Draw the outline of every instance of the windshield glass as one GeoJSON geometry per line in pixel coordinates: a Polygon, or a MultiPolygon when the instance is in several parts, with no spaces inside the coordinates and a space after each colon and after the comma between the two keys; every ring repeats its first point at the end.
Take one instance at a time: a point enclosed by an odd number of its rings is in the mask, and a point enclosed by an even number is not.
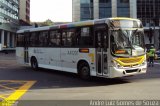
{"type": "Polygon", "coordinates": [[[111,30],[110,42],[111,44],[111,53],[115,56],[127,57],[134,56],[139,56],[145,54],[144,41],[144,35],[143,31],[137,29],[133,30],[121,29],[117,29],[115,30],[111,30]]]}

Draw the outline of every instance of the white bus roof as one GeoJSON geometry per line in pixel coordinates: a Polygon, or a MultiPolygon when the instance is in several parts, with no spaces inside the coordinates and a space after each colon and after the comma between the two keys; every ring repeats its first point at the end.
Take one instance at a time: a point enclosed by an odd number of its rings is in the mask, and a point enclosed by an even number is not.
{"type": "Polygon", "coordinates": [[[128,18],[120,17],[116,17],[114,18],[108,18],[98,19],[85,21],[75,22],[64,24],[55,25],[49,26],[39,27],[26,29],[20,30],[17,31],[17,33],[31,32],[42,31],[55,29],[66,28],[70,28],[74,27],[85,26],[97,24],[101,24],[105,23],[110,20],[123,20],[124,19],[131,20],[140,21],[138,19],[128,18]]]}

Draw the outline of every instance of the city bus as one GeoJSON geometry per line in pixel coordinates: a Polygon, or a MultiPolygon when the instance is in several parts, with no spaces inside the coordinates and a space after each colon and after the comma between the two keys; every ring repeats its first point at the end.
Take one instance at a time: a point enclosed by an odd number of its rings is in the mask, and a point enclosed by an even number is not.
{"type": "Polygon", "coordinates": [[[21,30],[17,31],[17,39],[16,56],[19,63],[24,64],[31,66],[33,70],[37,70],[40,68],[69,72],[78,74],[82,79],[87,79],[93,76],[109,78],[113,78],[136,75],[146,73],[147,67],[146,57],[146,53],[144,39],[144,33],[143,26],[140,20],[137,19],[118,17],[116,18],[112,18],[98,19],[71,23],[56,25],[41,27],[26,29],[21,30]]]}

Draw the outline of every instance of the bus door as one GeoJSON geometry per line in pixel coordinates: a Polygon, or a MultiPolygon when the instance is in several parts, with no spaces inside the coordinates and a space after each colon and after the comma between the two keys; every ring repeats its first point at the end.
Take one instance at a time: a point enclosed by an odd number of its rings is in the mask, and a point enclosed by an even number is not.
{"type": "Polygon", "coordinates": [[[29,41],[29,33],[27,31],[24,35],[24,63],[29,63],[29,55],[28,51],[29,41]]]}
{"type": "Polygon", "coordinates": [[[104,76],[102,75],[106,76],[108,73],[108,56],[107,58],[108,50],[107,52],[108,46],[108,36],[107,29],[105,25],[101,26],[97,26],[96,31],[95,29],[96,44],[97,45],[96,49],[97,47],[96,52],[96,63],[97,75],[104,76]]]}

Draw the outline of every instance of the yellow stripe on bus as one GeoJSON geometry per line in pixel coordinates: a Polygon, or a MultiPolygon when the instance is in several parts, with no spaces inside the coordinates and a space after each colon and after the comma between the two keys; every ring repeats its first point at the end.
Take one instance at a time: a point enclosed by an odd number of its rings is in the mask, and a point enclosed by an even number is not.
{"type": "Polygon", "coordinates": [[[110,19],[117,20],[131,20],[140,21],[137,19],[133,18],[121,17],[114,17],[110,19]]]}

